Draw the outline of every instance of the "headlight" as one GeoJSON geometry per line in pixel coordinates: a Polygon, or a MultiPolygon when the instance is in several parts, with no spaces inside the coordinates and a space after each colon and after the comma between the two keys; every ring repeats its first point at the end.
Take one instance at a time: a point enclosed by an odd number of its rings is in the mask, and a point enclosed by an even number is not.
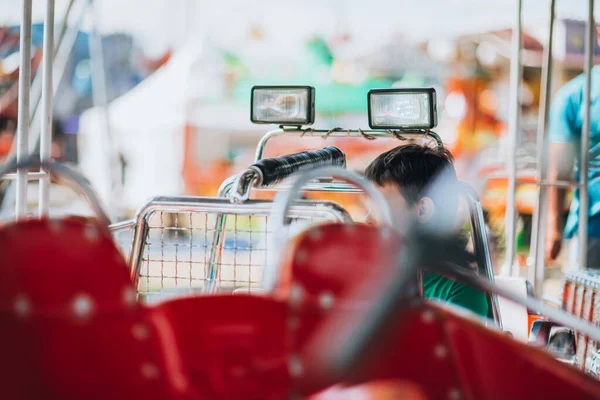
{"type": "Polygon", "coordinates": [[[253,123],[276,124],[297,126],[306,125],[311,125],[314,121],[314,88],[309,86],[253,86],[251,93],[251,120],[253,123]]]}
{"type": "Polygon", "coordinates": [[[436,94],[435,89],[431,88],[413,89],[377,89],[369,91],[368,100],[369,126],[373,129],[431,129],[437,125],[436,99],[436,94]]]}

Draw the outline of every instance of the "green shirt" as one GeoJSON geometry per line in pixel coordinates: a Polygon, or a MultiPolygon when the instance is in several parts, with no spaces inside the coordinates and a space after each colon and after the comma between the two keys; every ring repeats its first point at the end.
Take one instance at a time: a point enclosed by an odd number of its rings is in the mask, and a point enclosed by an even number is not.
{"type": "Polygon", "coordinates": [[[440,275],[429,273],[425,273],[423,279],[423,289],[424,297],[435,299],[447,302],[469,310],[479,315],[487,318],[489,315],[489,307],[487,295],[467,285],[450,279],[440,275]]]}

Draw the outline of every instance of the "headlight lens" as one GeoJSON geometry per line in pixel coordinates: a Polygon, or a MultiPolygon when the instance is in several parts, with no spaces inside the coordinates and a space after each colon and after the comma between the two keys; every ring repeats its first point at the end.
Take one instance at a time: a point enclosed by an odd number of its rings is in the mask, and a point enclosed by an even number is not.
{"type": "Polygon", "coordinates": [[[435,113],[435,89],[383,89],[381,90],[373,90],[369,92],[369,124],[371,128],[376,129],[429,129],[434,127],[437,123],[437,119],[435,113]]]}
{"type": "Polygon", "coordinates": [[[252,90],[252,109],[251,120],[255,123],[266,123],[290,125],[306,125],[314,123],[314,88],[310,87],[254,87],[252,90]]]}

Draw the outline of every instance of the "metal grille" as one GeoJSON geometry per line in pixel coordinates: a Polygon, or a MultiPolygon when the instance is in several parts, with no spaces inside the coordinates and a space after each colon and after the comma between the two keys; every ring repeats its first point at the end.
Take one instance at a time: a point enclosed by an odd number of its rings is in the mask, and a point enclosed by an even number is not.
{"type": "MultiPolygon", "coordinates": [[[[600,287],[600,276],[597,272],[589,271],[571,271],[566,273],[563,289],[563,309],[568,312],[593,324],[598,326],[598,310],[600,307],[599,297],[600,287]]],[[[588,372],[596,373],[595,360],[597,357],[598,345],[595,341],[576,331],[577,347],[577,355],[579,366],[588,372]]]]}
{"type": "MultiPolygon", "coordinates": [[[[217,214],[196,212],[174,213],[158,211],[148,215],[148,232],[145,238],[140,263],[138,279],[138,292],[140,299],[148,303],[153,303],[168,298],[201,294],[208,292],[208,270],[211,252],[217,245],[215,239],[217,214]]],[[[227,293],[238,292],[249,292],[259,289],[264,267],[268,264],[268,249],[273,235],[268,229],[268,215],[234,215],[228,214],[225,218],[221,255],[216,257],[218,272],[216,279],[217,292],[227,293]]],[[[296,218],[291,221],[297,229],[326,220],[322,218],[296,218]]]]}
{"type": "MultiPolygon", "coordinates": [[[[202,294],[252,292],[260,290],[265,266],[273,267],[268,257],[272,253],[269,247],[275,238],[269,221],[273,202],[261,200],[250,200],[237,204],[225,198],[205,197],[184,197],[156,197],[149,200],[137,213],[134,219],[111,225],[110,229],[123,252],[129,255],[128,261],[132,278],[137,287],[139,300],[152,303],[168,298],[202,294]]],[[[286,218],[287,232],[291,233],[315,224],[329,221],[352,222],[350,215],[338,204],[326,201],[304,200],[297,202],[289,208],[286,218]]],[[[282,226],[283,219],[274,225],[282,226]]]]}

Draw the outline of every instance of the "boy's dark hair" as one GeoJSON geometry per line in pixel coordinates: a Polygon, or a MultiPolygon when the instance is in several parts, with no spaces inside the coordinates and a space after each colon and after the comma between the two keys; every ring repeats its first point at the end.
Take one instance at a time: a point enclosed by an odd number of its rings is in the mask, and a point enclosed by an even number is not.
{"type": "MultiPolygon", "coordinates": [[[[456,185],[458,181],[455,170],[453,157],[447,149],[440,147],[435,148],[414,144],[406,144],[383,153],[370,163],[365,172],[366,178],[380,186],[390,183],[398,185],[401,193],[409,205],[415,205],[423,196],[430,196],[437,209],[441,209],[445,211],[444,218],[448,221],[454,221],[458,215],[459,191],[456,185]],[[430,184],[442,174],[443,182],[436,182],[437,190],[433,190],[434,194],[426,193],[430,184]]],[[[465,248],[469,238],[461,234],[449,239],[449,243],[454,243],[461,249],[465,248]]],[[[465,253],[467,263],[472,263],[476,260],[474,255],[465,253]]],[[[439,219],[434,219],[430,223],[436,224],[439,219]]]]}
{"type": "MultiPolygon", "coordinates": [[[[456,180],[456,174],[451,153],[447,149],[439,147],[434,148],[416,144],[406,144],[383,153],[370,163],[365,172],[366,178],[381,186],[391,182],[400,186],[402,194],[409,205],[413,205],[423,197],[424,191],[436,176],[444,171],[445,177],[456,180]]],[[[449,201],[446,197],[443,201],[449,201]]],[[[456,203],[459,197],[456,196],[456,203]]]]}

